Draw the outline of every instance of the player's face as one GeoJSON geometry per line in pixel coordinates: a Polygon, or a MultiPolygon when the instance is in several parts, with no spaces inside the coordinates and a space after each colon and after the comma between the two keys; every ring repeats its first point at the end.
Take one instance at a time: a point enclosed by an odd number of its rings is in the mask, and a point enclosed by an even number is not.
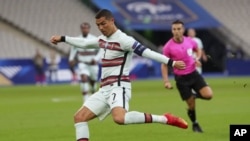
{"type": "Polygon", "coordinates": [[[89,26],[85,25],[82,25],[81,27],[81,31],[84,36],[88,35],[88,34],[90,30],[89,26]]]}
{"type": "Polygon", "coordinates": [[[109,19],[105,18],[106,17],[102,17],[98,19],[96,19],[96,24],[98,27],[98,28],[103,35],[108,37],[109,36],[112,34],[113,34],[114,30],[113,31],[114,27],[114,20],[113,18],[109,19]]]}
{"type": "Polygon", "coordinates": [[[184,32],[184,28],[182,24],[173,24],[172,27],[172,33],[174,38],[177,39],[181,39],[183,36],[184,32]]]}

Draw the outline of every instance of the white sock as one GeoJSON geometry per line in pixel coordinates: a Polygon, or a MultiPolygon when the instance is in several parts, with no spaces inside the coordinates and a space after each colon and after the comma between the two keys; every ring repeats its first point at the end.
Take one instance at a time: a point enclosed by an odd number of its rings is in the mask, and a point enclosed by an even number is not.
{"type": "Polygon", "coordinates": [[[152,118],[153,122],[162,123],[166,124],[167,122],[167,118],[165,116],[159,115],[152,115],[152,118]]]}
{"type": "Polygon", "coordinates": [[[132,112],[127,112],[125,115],[124,124],[132,124],[147,123],[153,123],[151,122],[160,123],[164,123],[164,125],[167,121],[167,118],[163,116],[157,115],[155,115],[147,114],[135,111],[130,111],[132,112]]]}
{"type": "Polygon", "coordinates": [[[76,140],[83,139],[84,139],[88,140],[89,138],[89,132],[88,123],[86,122],[80,122],[75,124],[76,136],[76,140]]]}

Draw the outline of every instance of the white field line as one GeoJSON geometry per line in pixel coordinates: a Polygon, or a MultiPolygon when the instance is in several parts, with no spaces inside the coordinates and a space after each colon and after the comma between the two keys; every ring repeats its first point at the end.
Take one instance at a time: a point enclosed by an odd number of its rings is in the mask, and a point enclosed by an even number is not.
{"type": "Polygon", "coordinates": [[[56,98],[52,98],[51,101],[55,103],[62,102],[66,102],[75,101],[79,100],[75,97],[54,97],[56,98]]]}

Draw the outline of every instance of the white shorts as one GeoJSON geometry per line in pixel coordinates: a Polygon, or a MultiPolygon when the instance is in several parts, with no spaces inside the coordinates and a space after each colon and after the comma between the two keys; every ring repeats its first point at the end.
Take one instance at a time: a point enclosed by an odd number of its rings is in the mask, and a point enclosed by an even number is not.
{"type": "Polygon", "coordinates": [[[90,96],[84,104],[84,106],[85,106],[89,109],[101,120],[102,120],[110,114],[111,110],[115,107],[122,107],[128,111],[129,109],[129,101],[131,98],[131,89],[120,86],[114,86],[109,90],[103,90],[101,87],[97,92],[90,96]]]}
{"type": "Polygon", "coordinates": [[[78,66],[79,70],[79,74],[81,75],[85,75],[89,76],[90,79],[93,80],[97,81],[98,77],[98,73],[99,67],[98,65],[88,65],[84,63],[79,63],[78,66]]]}

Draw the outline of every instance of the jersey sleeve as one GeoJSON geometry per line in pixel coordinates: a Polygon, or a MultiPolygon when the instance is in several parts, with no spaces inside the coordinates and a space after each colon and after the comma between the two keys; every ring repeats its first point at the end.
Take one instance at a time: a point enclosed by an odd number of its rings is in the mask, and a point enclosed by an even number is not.
{"type": "Polygon", "coordinates": [[[139,42],[134,39],[134,38],[131,37],[126,39],[122,40],[127,42],[125,43],[127,44],[125,44],[123,49],[128,51],[132,51],[136,54],[140,56],[142,56],[159,62],[162,63],[166,64],[172,67],[174,65],[174,61],[171,59],[161,54],[151,50],[152,49],[147,48],[144,46],[139,42]]]}
{"type": "Polygon", "coordinates": [[[85,48],[83,49],[92,48],[99,48],[98,39],[99,38],[95,38],[87,40],[82,38],[77,37],[73,37],[65,36],[65,42],[70,45],[80,48],[85,48]]]}
{"type": "Polygon", "coordinates": [[[133,37],[129,36],[126,36],[126,38],[122,38],[123,40],[121,47],[124,51],[129,51],[133,52],[138,55],[141,56],[142,56],[142,54],[146,48],[146,47],[143,46],[140,42],[136,41],[133,37]]]}

